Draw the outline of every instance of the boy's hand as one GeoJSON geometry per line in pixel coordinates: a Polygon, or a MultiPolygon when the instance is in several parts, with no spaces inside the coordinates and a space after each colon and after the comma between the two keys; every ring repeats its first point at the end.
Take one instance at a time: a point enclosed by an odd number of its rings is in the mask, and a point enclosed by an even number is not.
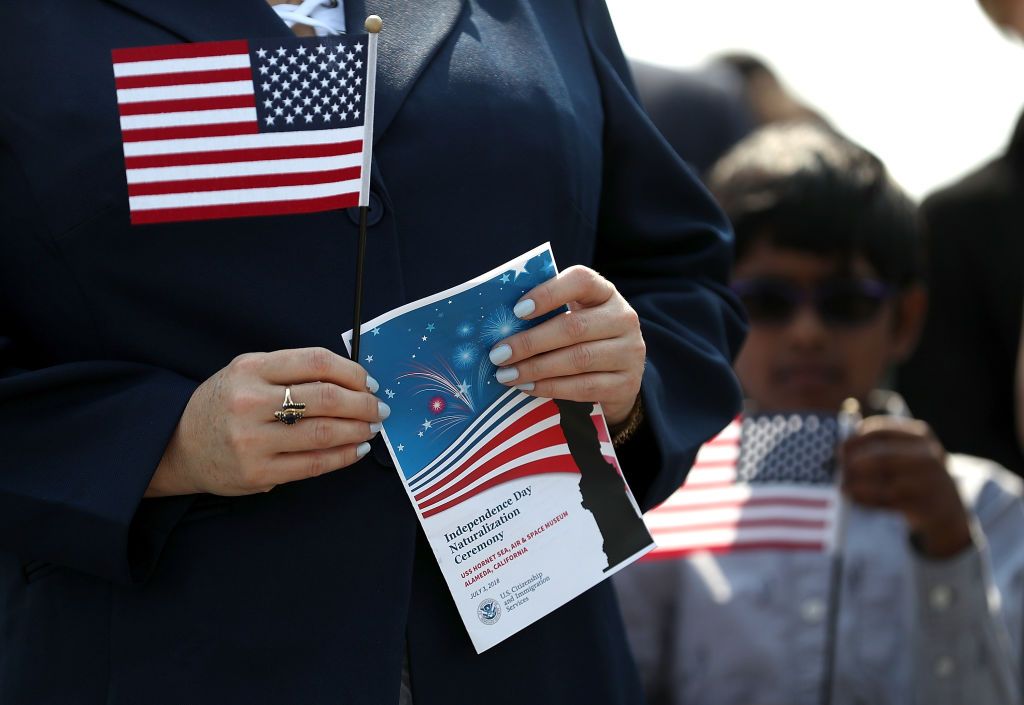
{"type": "Polygon", "coordinates": [[[843,491],[853,500],[865,506],[894,510],[904,515],[921,550],[930,558],[948,558],[965,549],[971,541],[967,515],[954,482],[946,468],[946,452],[927,424],[921,421],[894,417],[876,416],[865,419],[840,449],[840,458],[843,468],[843,491]]]}

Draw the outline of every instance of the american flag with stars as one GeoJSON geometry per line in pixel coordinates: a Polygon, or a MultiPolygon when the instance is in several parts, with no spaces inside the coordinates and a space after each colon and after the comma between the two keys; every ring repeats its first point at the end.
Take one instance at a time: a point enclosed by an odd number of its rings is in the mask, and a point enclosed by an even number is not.
{"type": "Polygon", "coordinates": [[[368,34],[312,38],[285,37],[266,40],[242,40],[117,49],[112,52],[132,224],[314,212],[364,205],[370,160],[375,51],[368,34]]]}
{"type": "Polygon", "coordinates": [[[699,450],[695,463],[684,484],[662,504],[645,514],[645,521],[658,546],[641,560],[647,561],[677,558],[699,552],[729,552],[743,550],[826,551],[834,549],[841,500],[835,479],[835,456],[841,435],[838,417],[814,414],[759,414],[740,417],[699,450]]]}

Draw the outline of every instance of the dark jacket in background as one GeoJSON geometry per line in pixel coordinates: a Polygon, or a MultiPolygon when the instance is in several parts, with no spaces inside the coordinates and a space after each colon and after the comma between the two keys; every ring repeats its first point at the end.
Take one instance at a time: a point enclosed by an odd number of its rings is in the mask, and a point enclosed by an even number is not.
{"type": "Polygon", "coordinates": [[[655,124],[678,154],[692,166],[698,175],[703,176],[715,162],[740,140],[755,128],[755,120],[745,95],[742,76],[730,66],[721,62],[699,69],[678,69],[631,61],[630,66],[641,102],[655,124]]]}
{"type": "Polygon", "coordinates": [[[919,348],[899,374],[899,387],[916,416],[929,422],[949,450],[993,459],[1020,475],[1024,475],[1024,458],[1015,432],[1014,381],[1024,298],[1024,121],[1022,117],[1006,153],[958,183],[929,197],[922,207],[928,238],[928,268],[930,283],[930,310],[919,348]]]}

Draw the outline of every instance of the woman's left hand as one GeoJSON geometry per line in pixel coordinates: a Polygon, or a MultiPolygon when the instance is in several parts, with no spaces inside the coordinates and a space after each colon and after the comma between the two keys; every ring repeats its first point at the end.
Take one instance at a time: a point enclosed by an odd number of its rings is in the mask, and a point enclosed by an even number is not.
{"type": "Polygon", "coordinates": [[[501,367],[496,374],[498,382],[519,388],[535,396],[586,402],[600,402],[609,424],[613,426],[625,422],[639,394],[645,361],[646,350],[637,314],[609,281],[587,267],[574,266],[525,294],[513,310],[520,319],[531,320],[567,305],[571,311],[554,317],[531,329],[511,336],[490,350],[490,360],[501,367]]]}

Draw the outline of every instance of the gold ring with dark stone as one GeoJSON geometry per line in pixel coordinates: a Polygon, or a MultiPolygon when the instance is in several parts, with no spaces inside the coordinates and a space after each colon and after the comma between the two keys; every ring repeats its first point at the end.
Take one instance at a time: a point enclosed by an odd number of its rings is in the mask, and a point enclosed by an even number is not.
{"type": "Polygon", "coordinates": [[[303,418],[306,405],[303,403],[293,401],[291,397],[290,387],[286,387],[285,390],[284,400],[280,410],[274,412],[275,418],[285,424],[291,425],[303,418]]]}

